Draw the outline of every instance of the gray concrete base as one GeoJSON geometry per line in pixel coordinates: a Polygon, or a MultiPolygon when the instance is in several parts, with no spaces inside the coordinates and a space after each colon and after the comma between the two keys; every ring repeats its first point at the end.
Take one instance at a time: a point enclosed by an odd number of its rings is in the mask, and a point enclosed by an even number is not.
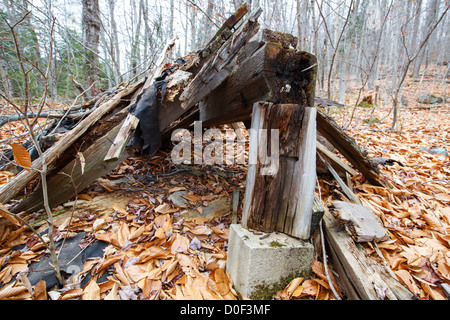
{"type": "Polygon", "coordinates": [[[311,271],[311,263],[313,258],[314,250],[313,245],[309,242],[291,237],[281,233],[270,233],[270,235],[261,239],[262,235],[256,235],[244,228],[239,224],[231,224],[230,229],[226,269],[230,274],[236,290],[245,297],[253,299],[268,299],[279,290],[283,289],[293,278],[308,275],[311,271]]]}

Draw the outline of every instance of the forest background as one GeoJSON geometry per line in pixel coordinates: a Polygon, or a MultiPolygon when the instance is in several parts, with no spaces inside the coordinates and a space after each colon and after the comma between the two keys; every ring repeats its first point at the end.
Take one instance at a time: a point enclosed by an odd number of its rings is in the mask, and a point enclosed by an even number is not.
{"type": "MultiPolygon", "coordinates": [[[[170,58],[175,59],[195,51],[208,41],[218,28],[244,1],[234,0],[129,0],[125,1],[109,0],[1,0],[0,5],[0,91],[4,97],[23,104],[26,97],[40,97],[44,88],[48,89],[48,96],[53,103],[69,106],[82,90],[84,99],[145,74],[153,67],[157,56],[168,42],[177,36],[176,47],[170,58]],[[27,71],[28,80],[26,89],[22,65],[27,71]],[[17,56],[15,40],[22,54],[17,56]],[[11,33],[10,26],[14,26],[15,36],[11,33]],[[43,75],[48,65],[48,77],[43,75]]],[[[344,0],[248,0],[251,9],[259,6],[264,10],[259,22],[264,27],[298,36],[297,49],[312,52],[318,59],[317,96],[335,100],[343,104],[349,103],[349,93],[359,92],[357,104],[366,90],[376,92],[380,104],[394,106],[408,103],[407,95],[401,93],[406,75],[425,81],[427,75],[433,74],[433,83],[445,87],[449,71],[450,19],[446,13],[449,6],[446,1],[430,0],[344,0]]],[[[10,113],[7,106],[0,111],[0,116],[10,113]]]]}

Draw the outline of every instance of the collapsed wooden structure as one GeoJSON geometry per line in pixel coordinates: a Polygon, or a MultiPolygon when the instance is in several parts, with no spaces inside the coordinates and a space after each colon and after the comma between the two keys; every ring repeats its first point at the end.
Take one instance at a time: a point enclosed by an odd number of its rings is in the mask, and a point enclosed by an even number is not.
{"type": "MultiPolygon", "coordinates": [[[[376,166],[351,138],[347,136],[331,118],[315,108],[314,91],[317,61],[311,53],[295,51],[296,37],[269,30],[260,30],[258,20],[261,10],[248,13],[245,5],[228,19],[211,40],[199,51],[168,66],[164,64],[173,42],[165,48],[156,69],[146,78],[119,90],[101,103],[89,115],[45,152],[44,156],[49,170],[47,181],[50,207],[54,207],[69,200],[96,180],[110,172],[132,154],[132,147],[137,147],[153,155],[176,128],[191,128],[193,121],[201,121],[204,128],[241,121],[253,128],[278,129],[280,142],[279,167],[276,174],[262,175],[261,170],[265,165],[263,160],[249,166],[242,222],[244,227],[265,231],[279,231],[307,240],[310,236],[315,184],[316,156],[339,172],[355,174],[357,169],[373,185],[387,185],[378,174],[376,166]],[[316,130],[327,140],[353,165],[353,169],[316,141],[316,130]],[[80,166],[79,153],[84,156],[84,165],[80,166]]],[[[23,171],[0,189],[0,203],[5,203],[17,196],[26,188],[32,190],[11,212],[35,211],[43,207],[42,194],[37,170],[23,171]]],[[[254,134],[250,139],[250,149],[261,137],[254,134]]],[[[32,163],[32,169],[40,169],[41,163],[39,158],[32,163]]]]}

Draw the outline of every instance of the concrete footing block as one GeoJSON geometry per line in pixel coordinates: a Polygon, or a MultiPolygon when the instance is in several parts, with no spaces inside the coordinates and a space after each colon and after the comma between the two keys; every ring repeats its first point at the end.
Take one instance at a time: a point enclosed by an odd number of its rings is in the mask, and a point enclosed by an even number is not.
{"type": "Polygon", "coordinates": [[[230,274],[236,290],[245,297],[253,299],[269,299],[278,291],[284,288],[293,278],[303,276],[310,274],[314,250],[313,246],[310,242],[288,236],[284,234],[275,232],[270,233],[268,237],[261,235],[256,235],[244,228],[239,224],[231,224],[230,229],[226,269],[230,274]]]}

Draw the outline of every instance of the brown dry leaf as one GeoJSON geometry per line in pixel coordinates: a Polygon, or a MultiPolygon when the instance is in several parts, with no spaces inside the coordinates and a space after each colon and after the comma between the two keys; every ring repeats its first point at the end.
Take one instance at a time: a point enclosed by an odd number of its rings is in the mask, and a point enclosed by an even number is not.
{"type": "Polygon", "coordinates": [[[33,300],[47,300],[47,296],[46,283],[44,280],[41,280],[35,285],[34,290],[34,296],[33,300]]]}
{"type": "MultiPolygon", "coordinates": [[[[128,211],[125,209],[117,205],[113,205],[112,207],[115,211],[124,215],[128,215],[128,211]]],[[[112,192],[112,191],[113,190],[109,191],[112,192]]]]}
{"type": "Polygon", "coordinates": [[[12,283],[7,285],[6,285],[0,289],[0,300],[14,299],[13,298],[13,297],[21,294],[27,291],[27,288],[24,286],[14,286],[15,282],[12,283]]]}
{"type": "Polygon", "coordinates": [[[288,292],[289,297],[293,295],[294,291],[299,287],[304,278],[302,277],[297,277],[299,278],[295,278],[292,280],[291,281],[286,288],[287,294],[288,292]]]}
{"type": "Polygon", "coordinates": [[[3,270],[0,271],[0,280],[2,283],[6,283],[10,281],[11,280],[13,275],[12,274],[12,266],[10,265],[8,265],[4,267],[3,270]]]}
{"type": "Polygon", "coordinates": [[[76,197],[79,199],[90,201],[92,201],[93,200],[91,196],[87,194],[80,194],[76,197]]]}
{"type": "Polygon", "coordinates": [[[192,229],[188,231],[196,235],[210,235],[212,232],[211,228],[210,228],[206,225],[200,225],[192,229]]]}
{"type": "Polygon", "coordinates": [[[104,297],[104,300],[120,300],[120,296],[119,298],[118,293],[119,284],[116,282],[114,282],[113,286],[109,293],[104,297]]]}
{"type": "Polygon", "coordinates": [[[151,259],[166,259],[169,257],[170,253],[168,250],[164,250],[163,248],[155,246],[151,246],[144,251],[139,255],[139,262],[142,263],[149,261],[151,259]]]}
{"type": "Polygon", "coordinates": [[[293,291],[292,296],[292,297],[296,298],[301,296],[301,295],[303,291],[303,287],[304,286],[300,285],[293,291]]]}
{"type": "Polygon", "coordinates": [[[178,234],[177,235],[171,247],[171,253],[174,254],[181,252],[182,253],[188,253],[188,251],[190,243],[189,239],[185,237],[178,234]]]}
{"type": "Polygon", "coordinates": [[[178,209],[176,208],[171,208],[171,207],[168,203],[164,203],[155,208],[155,212],[163,214],[168,214],[173,213],[178,211],[178,209]]]}
{"type": "Polygon", "coordinates": [[[83,295],[83,289],[79,288],[73,288],[63,293],[58,300],[69,300],[77,298],[83,295]]]}
{"type": "Polygon", "coordinates": [[[218,290],[221,295],[225,295],[229,293],[230,290],[228,282],[228,278],[224,270],[220,268],[218,268],[214,270],[214,280],[216,284],[218,290]]]}
{"type": "Polygon", "coordinates": [[[115,246],[120,248],[122,247],[119,243],[118,238],[118,234],[115,232],[105,232],[103,233],[95,234],[95,238],[99,240],[107,242],[115,246]]]}
{"type": "Polygon", "coordinates": [[[202,197],[192,194],[188,194],[186,195],[182,195],[182,197],[190,201],[191,202],[195,203],[201,201],[202,201],[202,197]]]}
{"type": "Polygon", "coordinates": [[[405,270],[398,270],[394,272],[397,276],[408,288],[414,295],[419,296],[420,294],[420,290],[416,284],[414,280],[409,272],[405,270]]]}
{"type": "Polygon", "coordinates": [[[141,288],[143,292],[145,298],[150,299],[156,299],[158,295],[162,288],[162,282],[159,280],[155,280],[146,278],[144,284],[145,285],[141,288]]]}
{"type": "Polygon", "coordinates": [[[186,190],[186,187],[175,187],[171,189],[167,192],[172,193],[178,191],[186,190]]]}
{"type": "Polygon", "coordinates": [[[170,215],[168,214],[163,214],[158,216],[154,219],[154,223],[157,228],[163,227],[164,223],[168,220],[170,220],[170,215]]]}
{"type": "Polygon", "coordinates": [[[100,300],[100,289],[94,278],[90,280],[90,282],[86,286],[83,291],[82,298],[82,300],[100,300]]]}
{"type": "Polygon", "coordinates": [[[303,288],[302,292],[299,297],[312,296],[316,296],[318,292],[318,288],[319,286],[313,279],[309,279],[305,281],[302,286],[303,288]]]}
{"type": "Polygon", "coordinates": [[[97,273],[101,273],[104,270],[118,261],[122,260],[124,258],[124,254],[122,253],[118,253],[118,254],[111,256],[105,259],[104,260],[98,267],[98,270],[96,270],[97,273]]]}
{"type": "Polygon", "coordinates": [[[434,300],[447,300],[445,296],[439,292],[439,291],[428,284],[426,283],[421,282],[421,286],[425,293],[426,293],[434,300]]]}
{"type": "Polygon", "coordinates": [[[138,228],[134,230],[130,233],[129,239],[130,241],[136,239],[142,235],[146,230],[146,225],[143,225],[138,228]]]}
{"type": "Polygon", "coordinates": [[[8,209],[1,203],[0,204],[0,217],[4,217],[5,218],[15,225],[20,225],[19,221],[11,214],[10,214],[8,209]]]}
{"type": "Polygon", "coordinates": [[[128,276],[132,281],[137,282],[142,279],[148,276],[148,272],[141,268],[141,265],[134,265],[129,267],[124,270],[128,276]]]}
{"type": "Polygon", "coordinates": [[[155,231],[155,232],[154,236],[158,239],[165,239],[166,235],[165,237],[165,232],[163,228],[161,227],[159,228],[155,231]]]}
{"type": "MultiPolygon", "coordinates": [[[[326,274],[325,273],[325,268],[322,262],[321,262],[317,260],[313,260],[312,265],[312,269],[314,273],[318,275],[321,279],[327,283],[326,287],[329,289],[328,279],[326,274]]],[[[340,285],[339,287],[333,275],[330,271],[329,274],[333,285],[335,289],[339,291],[340,289],[340,285]]]]}
{"type": "Polygon", "coordinates": [[[15,143],[11,143],[10,145],[12,148],[13,155],[15,163],[19,166],[24,168],[26,171],[30,172],[31,164],[32,163],[30,155],[27,149],[23,146],[19,144],[15,143]]]}
{"type": "Polygon", "coordinates": [[[122,221],[120,227],[117,232],[117,239],[120,247],[124,247],[123,246],[128,239],[129,241],[130,235],[130,231],[127,223],[122,221]]]}

